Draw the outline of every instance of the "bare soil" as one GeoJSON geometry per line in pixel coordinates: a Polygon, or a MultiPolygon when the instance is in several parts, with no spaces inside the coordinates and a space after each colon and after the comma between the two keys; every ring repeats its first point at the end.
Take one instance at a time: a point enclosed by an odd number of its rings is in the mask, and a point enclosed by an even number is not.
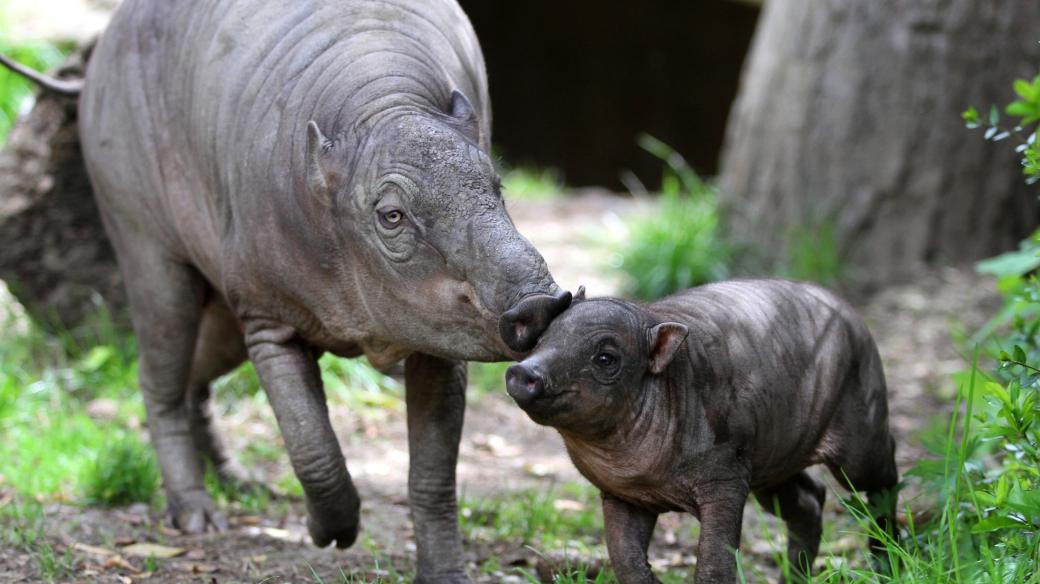
{"type": "MultiPolygon", "coordinates": [[[[61,504],[46,506],[45,539],[59,556],[72,549],[74,572],[60,576],[59,581],[136,582],[289,582],[342,581],[339,570],[369,582],[392,571],[409,574],[415,550],[406,497],[407,453],[403,410],[354,411],[334,405],[332,418],[363,499],[363,535],[350,550],[317,549],[307,541],[301,501],[278,499],[259,515],[232,512],[230,532],[187,537],[162,526],[159,512],[141,505],[118,509],[100,509],[61,504]],[[130,541],[159,543],[187,550],[180,557],[150,562],[120,551],[130,541]],[[75,544],[101,547],[120,554],[119,559],[94,553],[75,544]]],[[[966,270],[947,269],[924,275],[916,282],[885,290],[860,305],[878,341],[889,378],[892,425],[899,442],[898,463],[904,472],[925,454],[918,436],[933,419],[949,411],[953,385],[949,375],[965,368],[967,361],[951,340],[952,330],[974,331],[997,307],[993,283],[966,270]]],[[[467,497],[498,496],[527,489],[547,489],[559,481],[582,481],[569,462],[556,433],[532,423],[500,393],[472,400],[467,415],[458,470],[460,489],[467,497]]],[[[609,270],[610,250],[596,233],[618,233],[621,217],[647,209],[649,203],[587,191],[578,196],[554,201],[511,205],[518,226],[544,254],[556,278],[569,289],[585,283],[591,296],[616,292],[620,280],[609,270]]],[[[535,567],[540,555],[515,541],[466,541],[471,576],[481,583],[521,581],[514,567],[535,567]],[[490,558],[499,558],[502,568],[490,574],[479,574],[479,567],[490,558]]],[[[695,521],[670,514],[662,517],[651,550],[655,567],[689,570],[695,561],[695,521]]],[[[270,409],[244,402],[222,419],[233,447],[241,449],[253,441],[281,445],[270,409]]],[[[753,580],[774,580],[777,572],[772,560],[778,539],[765,536],[765,528],[777,533],[777,524],[748,507],[743,547],[753,580]]],[[[15,549],[0,549],[0,582],[39,582],[39,559],[15,549]]],[[[861,540],[844,532],[849,523],[832,495],[828,500],[824,550],[836,553],[863,545],[861,540]]],[[[259,470],[273,477],[288,464],[284,458],[259,470]]],[[[913,506],[918,495],[911,486],[903,498],[913,506]]],[[[538,550],[547,556],[563,550],[538,550]]],[[[0,504],[11,497],[0,491],[0,504]]]]}

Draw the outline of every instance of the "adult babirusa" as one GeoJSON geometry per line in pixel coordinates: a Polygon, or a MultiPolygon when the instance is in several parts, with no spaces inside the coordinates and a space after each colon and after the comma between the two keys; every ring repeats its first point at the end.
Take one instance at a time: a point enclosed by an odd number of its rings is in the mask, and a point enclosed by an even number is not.
{"type": "Polygon", "coordinates": [[[211,381],[248,358],[254,363],[306,495],[312,539],[319,545],[349,546],[357,536],[359,499],[331,426],[316,360],[324,350],[349,357],[365,355],[378,367],[405,359],[410,454],[409,499],[416,530],[419,581],[465,581],[455,499],[455,466],[464,408],[465,360],[494,360],[521,355],[571,299],[555,284],[538,252],[517,232],[504,207],[495,171],[489,158],[490,118],[484,63],[472,27],[454,0],[357,0],[274,3],[257,0],[201,0],[190,2],[124,1],[91,56],[80,100],[80,129],[84,156],[127,288],[140,354],[141,386],[173,520],[183,531],[196,532],[225,523],[202,485],[206,457],[227,480],[250,480],[222,446],[207,410],[211,381]]]}

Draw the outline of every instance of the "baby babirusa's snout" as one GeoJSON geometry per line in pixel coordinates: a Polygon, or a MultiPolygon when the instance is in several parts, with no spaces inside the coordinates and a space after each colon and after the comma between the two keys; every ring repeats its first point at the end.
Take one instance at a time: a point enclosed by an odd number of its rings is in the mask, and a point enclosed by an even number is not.
{"type": "Polygon", "coordinates": [[[545,388],[544,376],[534,367],[525,363],[516,364],[507,369],[506,377],[507,392],[519,406],[524,407],[542,395],[545,388]]]}

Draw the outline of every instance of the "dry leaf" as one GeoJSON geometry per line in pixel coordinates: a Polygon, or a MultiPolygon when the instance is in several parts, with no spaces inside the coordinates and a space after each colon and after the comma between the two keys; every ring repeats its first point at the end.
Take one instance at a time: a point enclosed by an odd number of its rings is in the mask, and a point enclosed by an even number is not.
{"type": "Polygon", "coordinates": [[[113,543],[118,546],[127,546],[132,544],[136,542],[136,539],[132,537],[121,537],[113,539],[113,543]]]}
{"type": "Polygon", "coordinates": [[[259,555],[254,555],[249,558],[252,562],[258,563],[258,564],[266,562],[267,558],[268,557],[264,554],[257,554],[259,555]]]}
{"type": "Polygon", "coordinates": [[[295,536],[289,531],[284,529],[271,527],[262,527],[258,530],[263,534],[277,539],[293,541],[299,538],[295,536]]]}
{"type": "Polygon", "coordinates": [[[206,552],[202,549],[197,548],[188,551],[184,557],[191,560],[200,560],[206,558],[206,552]]]}
{"type": "Polygon", "coordinates": [[[179,548],[150,543],[136,543],[123,548],[121,551],[126,554],[141,557],[168,558],[176,557],[184,554],[186,550],[179,548]]]}
{"type": "Polygon", "coordinates": [[[116,511],[115,515],[119,520],[133,525],[138,525],[145,522],[145,518],[143,515],[136,513],[124,511],[116,511]]]}
{"type": "Polygon", "coordinates": [[[577,512],[584,511],[587,507],[582,503],[574,500],[566,499],[558,499],[554,501],[554,509],[561,512],[577,512]]]}
{"type": "Polygon", "coordinates": [[[103,564],[103,568],[118,568],[127,570],[134,573],[140,573],[140,571],[132,564],[120,555],[113,555],[107,558],[103,564]]]}
{"type": "Polygon", "coordinates": [[[195,574],[211,573],[218,571],[218,567],[215,565],[203,563],[194,563],[190,564],[182,564],[180,567],[189,572],[195,574]]]}
{"type": "Polygon", "coordinates": [[[547,465],[540,463],[535,463],[533,464],[526,464],[523,466],[523,470],[530,475],[539,478],[545,478],[554,475],[552,468],[547,465]]]}
{"type": "Polygon", "coordinates": [[[120,575],[115,576],[119,581],[122,584],[133,584],[133,580],[129,577],[124,576],[120,575]]]}
{"type": "Polygon", "coordinates": [[[521,454],[521,449],[508,443],[503,437],[494,434],[482,435],[479,434],[473,437],[472,441],[477,448],[483,450],[490,452],[493,456],[500,457],[514,457],[521,454]]]}
{"type": "Polygon", "coordinates": [[[114,555],[117,552],[101,547],[93,546],[81,543],[74,543],[72,547],[75,550],[93,555],[106,556],[114,555]]]}
{"type": "Polygon", "coordinates": [[[262,519],[261,517],[250,515],[243,515],[234,519],[240,525],[257,525],[261,523],[262,519]]]}

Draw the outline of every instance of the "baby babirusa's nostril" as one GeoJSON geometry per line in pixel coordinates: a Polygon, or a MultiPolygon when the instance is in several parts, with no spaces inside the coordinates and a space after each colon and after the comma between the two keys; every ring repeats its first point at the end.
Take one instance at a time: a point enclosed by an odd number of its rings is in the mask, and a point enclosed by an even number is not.
{"type": "Polygon", "coordinates": [[[507,392],[521,407],[541,395],[544,388],[543,378],[532,368],[522,363],[510,367],[506,373],[507,392]]]}

